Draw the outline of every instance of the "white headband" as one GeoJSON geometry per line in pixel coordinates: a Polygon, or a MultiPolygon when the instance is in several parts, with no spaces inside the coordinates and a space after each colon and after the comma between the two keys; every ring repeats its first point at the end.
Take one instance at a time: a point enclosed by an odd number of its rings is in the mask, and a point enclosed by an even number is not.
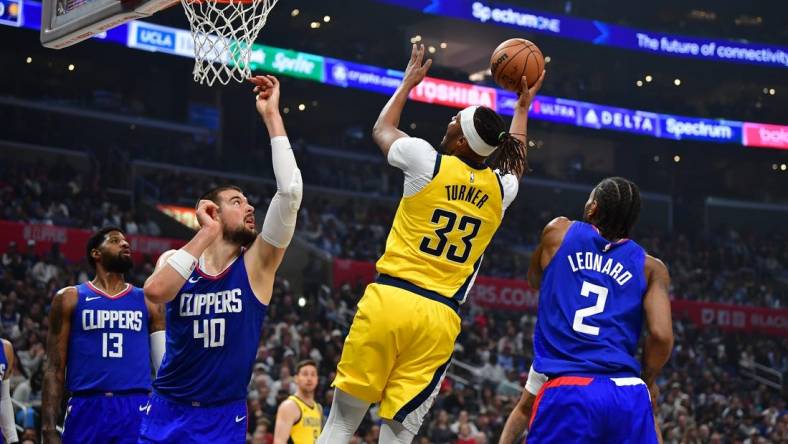
{"type": "Polygon", "coordinates": [[[498,148],[488,144],[481,138],[476,129],[474,123],[474,114],[478,107],[479,106],[471,106],[464,109],[460,112],[460,122],[463,133],[471,149],[480,156],[489,156],[498,148]]]}

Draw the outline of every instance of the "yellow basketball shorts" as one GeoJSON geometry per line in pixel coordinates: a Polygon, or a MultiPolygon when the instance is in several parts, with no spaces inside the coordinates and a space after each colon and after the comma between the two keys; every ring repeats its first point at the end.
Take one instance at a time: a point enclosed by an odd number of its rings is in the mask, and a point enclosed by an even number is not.
{"type": "MultiPolygon", "coordinates": [[[[379,417],[398,421],[413,433],[417,433],[425,415],[434,401],[446,372],[462,324],[455,305],[449,299],[432,292],[431,298],[396,286],[382,284],[380,278],[377,283],[370,284],[358,305],[358,309],[345,342],[333,386],[359,399],[372,403],[380,402],[379,417]]],[[[424,293],[430,293],[395,278],[388,278],[395,284],[400,282],[424,293]]]]}

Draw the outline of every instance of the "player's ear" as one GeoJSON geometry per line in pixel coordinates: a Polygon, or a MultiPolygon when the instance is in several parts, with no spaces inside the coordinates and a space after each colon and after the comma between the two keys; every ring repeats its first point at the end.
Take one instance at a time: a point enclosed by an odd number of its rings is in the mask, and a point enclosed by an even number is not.
{"type": "Polygon", "coordinates": [[[91,250],[91,256],[96,264],[97,262],[98,264],[100,257],[101,253],[99,249],[97,248],[95,248],[91,250]]]}
{"type": "Polygon", "coordinates": [[[586,212],[587,214],[587,218],[588,220],[592,220],[595,216],[597,212],[598,208],[598,203],[595,199],[590,202],[590,203],[586,212]]]}

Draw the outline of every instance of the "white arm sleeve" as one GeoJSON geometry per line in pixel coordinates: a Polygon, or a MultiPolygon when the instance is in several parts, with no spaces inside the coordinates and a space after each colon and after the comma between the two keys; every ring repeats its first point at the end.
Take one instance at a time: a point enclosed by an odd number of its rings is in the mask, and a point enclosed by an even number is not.
{"type": "Polygon", "coordinates": [[[533,395],[537,395],[541,389],[543,385],[548,379],[546,375],[540,373],[535,371],[531,365],[525,387],[526,390],[533,395]]]}
{"type": "Polygon", "coordinates": [[[150,340],[151,360],[156,373],[158,373],[158,371],[162,362],[165,351],[166,335],[164,330],[160,330],[150,334],[150,340]]]}
{"type": "Polygon", "coordinates": [[[11,401],[10,390],[10,380],[3,380],[0,389],[0,424],[2,428],[3,435],[6,443],[13,443],[18,442],[18,437],[14,415],[13,405],[11,401]]]}
{"type": "Polygon", "coordinates": [[[419,138],[404,137],[396,140],[391,146],[387,156],[387,160],[389,164],[402,170],[405,176],[403,197],[408,197],[414,195],[422,189],[432,180],[438,153],[427,141],[419,138]]]}
{"type": "Polygon", "coordinates": [[[515,175],[511,174],[507,174],[505,175],[499,176],[503,190],[503,210],[505,211],[511,204],[515,199],[518,193],[519,189],[519,181],[515,175]]]}
{"type": "Polygon", "coordinates": [[[278,248],[286,248],[292,239],[295,228],[298,211],[300,206],[303,192],[303,185],[300,171],[297,166],[288,138],[284,136],[271,138],[273,168],[278,190],[271,201],[262,226],[261,237],[270,244],[278,248]]]}

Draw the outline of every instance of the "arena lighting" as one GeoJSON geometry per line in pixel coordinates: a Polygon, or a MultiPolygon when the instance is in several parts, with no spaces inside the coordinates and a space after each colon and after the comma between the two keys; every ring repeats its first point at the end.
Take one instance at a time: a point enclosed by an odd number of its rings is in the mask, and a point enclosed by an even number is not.
{"type": "Polygon", "coordinates": [[[321,28],[319,27],[321,26],[320,22],[314,21],[310,23],[310,27],[313,29],[321,28]]]}
{"type": "Polygon", "coordinates": [[[440,44],[440,48],[442,49],[446,49],[448,45],[447,44],[446,42],[441,42],[440,44]]]}
{"type": "Polygon", "coordinates": [[[283,109],[283,113],[288,114],[290,112],[290,108],[288,107],[284,107],[283,109]]]}
{"type": "Polygon", "coordinates": [[[300,14],[300,10],[296,8],[291,11],[291,16],[294,17],[298,16],[300,14]]]}
{"type": "Polygon", "coordinates": [[[417,43],[421,41],[422,39],[423,38],[419,35],[416,35],[410,39],[410,42],[413,43],[417,43]]]}
{"type": "Polygon", "coordinates": [[[776,164],[772,164],[772,170],[776,170],[775,171],[778,169],[778,165],[776,164]]]}
{"type": "Polygon", "coordinates": [[[638,80],[637,79],[636,84],[638,87],[642,87],[643,86],[643,82],[642,80],[638,80]]]}
{"type": "Polygon", "coordinates": [[[651,82],[653,79],[654,78],[650,75],[646,75],[645,78],[646,82],[651,82]]]}
{"type": "Polygon", "coordinates": [[[306,105],[302,103],[303,104],[299,104],[298,107],[299,111],[304,111],[306,109],[306,105]]]}
{"type": "Polygon", "coordinates": [[[415,122],[410,124],[410,129],[414,130],[418,127],[417,126],[415,122]]]}
{"type": "Polygon", "coordinates": [[[327,15],[323,17],[323,21],[326,23],[329,23],[331,19],[331,17],[327,15]]]}
{"type": "Polygon", "coordinates": [[[774,95],[776,94],[776,90],[774,88],[770,88],[772,89],[769,89],[769,93],[770,95],[774,95]]]}
{"type": "Polygon", "coordinates": [[[654,162],[658,162],[660,161],[660,157],[659,155],[655,155],[653,158],[654,162]]]}
{"type": "Polygon", "coordinates": [[[780,167],[781,171],[786,171],[788,169],[788,165],[784,164],[780,164],[782,165],[780,167]]]}
{"type": "Polygon", "coordinates": [[[675,78],[677,79],[674,79],[674,85],[679,86],[681,85],[681,80],[679,78],[675,78]]]}
{"type": "Polygon", "coordinates": [[[551,58],[550,56],[546,56],[544,59],[546,64],[551,62],[551,58]]]}
{"type": "Polygon", "coordinates": [[[680,162],[681,158],[679,155],[675,155],[673,159],[676,163],[680,162]]]}
{"type": "Polygon", "coordinates": [[[75,65],[73,64],[69,64],[68,66],[68,70],[70,71],[74,71],[75,69],[75,65]]]}
{"type": "Polygon", "coordinates": [[[306,299],[302,296],[303,297],[299,297],[298,302],[298,306],[300,307],[304,307],[306,304],[306,299]]]}
{"type": "Polygon", "coordinates": [[[429,53],[434,54],[436,52],[436,48],[433,46],[429,46],[428,49],[429,53]]]}
{"type": "Polygon", "coordinates": [[[32,63],[32,57],[29,57],[29,55],[26,59],[26,63],[28,64],[32,63]]]}

